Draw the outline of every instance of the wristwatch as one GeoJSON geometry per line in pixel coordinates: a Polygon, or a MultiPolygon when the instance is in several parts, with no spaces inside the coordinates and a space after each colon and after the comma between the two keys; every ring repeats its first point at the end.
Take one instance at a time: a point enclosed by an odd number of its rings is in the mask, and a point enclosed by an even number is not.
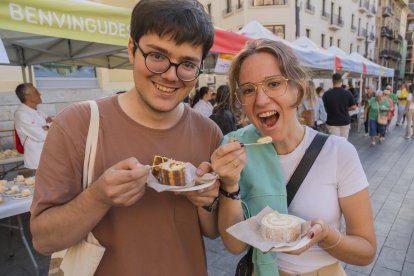
{"type": "Polygon", "coordinates": [[[211,204],[207,206],[202,206],[202,208],[209,212],[215,212],[213,211],[217,210],[219,203],[219,196],[217,196],[211,204]]]}
{"type": "Polygon", "coordinates": [[[231,199],[235,200],[239,200],[241,199],[240,196],[240,185],[238,189],[236,192],[232,192],[232,193],[226,191],[220,187],[219,189],[219,193],[224,196],[231,199]]]}

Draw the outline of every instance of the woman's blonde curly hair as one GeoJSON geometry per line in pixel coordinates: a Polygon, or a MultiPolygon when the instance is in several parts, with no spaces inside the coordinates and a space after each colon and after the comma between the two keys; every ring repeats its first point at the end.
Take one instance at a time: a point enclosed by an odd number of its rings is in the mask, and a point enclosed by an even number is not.
{"type": "Polygon", "coordinates": [[[236,98],[236,90],[239,86],[239,76],[242,64],[246,58],[256,53],[265,52],[273,55],[278,61],[281,74],[289,80],[288,85],[297,89],[298,91],[298,96],[296,101],[292,107],[296,107],[300,105],[303,99],[309,78],[308,72],[306,71],[290,48],[281,42],[265,39],[256,39],[258,40],[249,41],[244,48],[237,54],[233,60],[228,73],[231,93],[231,104],[234,111],[240,115],[241,107],[236,98]]]}

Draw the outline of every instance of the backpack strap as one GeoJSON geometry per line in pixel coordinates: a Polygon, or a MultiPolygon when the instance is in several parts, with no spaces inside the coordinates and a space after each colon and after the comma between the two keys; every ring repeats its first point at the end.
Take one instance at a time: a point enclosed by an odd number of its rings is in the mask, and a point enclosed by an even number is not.
{"type": "Polygon", "coordinates": [[[323,134],[318,132],[310,145],[307,149],[305,153],[290,179],[286,187],[287,193],[287,201],[288,207],[292,201],[313,164],[319,154],[329,135],[323,134]]]}

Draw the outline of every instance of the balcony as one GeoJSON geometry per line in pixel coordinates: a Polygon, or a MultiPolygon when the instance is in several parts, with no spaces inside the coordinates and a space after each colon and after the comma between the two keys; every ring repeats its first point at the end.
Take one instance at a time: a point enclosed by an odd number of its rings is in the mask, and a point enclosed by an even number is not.
{"type": "Polygon", "coordinates": [[[381,59],[382,58],[389,59],[391,58],[389,50],[381,50],[379,55],[381,59]]]}
{"type": "Polygon", "coordinates": [[[397,61],[401,60],[401,56],[402,57],[400,52],[395,50],[389,50],[389,54],[392,59],[397,61]]]}
{"type": "Polygon", "coordinates": [[[305,10],[310,13],[313,14],[315,13],[315,6],[310,4],[309,2],[306,2],[305,6],[305,10]]]}
{"type": "Polygon", "coordinates": [[[264,6],[281,5],[288,5],[288,0],[251,0],[250,2],[253,7],[260,6],[264,6]]]}
{"type": "Polygon", "coordinates": [[[344,26],[344,22],[342,18],[336,14],[332,14],[330,19],[330,23],[329,28],[332,30],[338,30],[344,26]]]}
{"type": "Polygon", "coordinates": [[[370,41],[374,41],[375,37],[375,34],[372,32],[370,32],[368,37],[370,41]]]}
{"type": "Polygon", "coordinates": [[[359,5],[359,6],[358,10],[362,13],[367,12],[368,14],[369,8],[369,1],[367,0],[360,0],[359,5]]]}
{"type": "Polygon", "coordinates": [[[357,40],[362,40],[366,39],[367,34],[367,30],[363,28],[359,28],[358,31],[357,36],[357,40]]]}
{"type": "Polygon", "coordinates": [[[413,46],[413,42],[412,38],[408,38],[410,39],[407,39],[407,45],[408,47],[412,47],[413,46]]]}
{"type": "Polygon", "coordinates": [[[381,27],[381,36],[383,37],[387,37],[388,39],[392,39],[393,37],[393,33],[391,29],[386,26],[382,26],[384,27],[381,27]]]}
{"type": "Polygon", "coordinates": [[[351,26],[351,30],[352,32],[356,32],[357,28],[356,26],[352,25],[351,26]]]}
{"type": "Polygon", "coordinates": [[[236,11],[244,9],[243,8],[243,1],[238,1],[240,2],[236,3],[235,7],[236,11]]]}
{"type": "Polygon", "coordinates": [[[222,12],[222,16],[225,17],[226,17],[232,14],[234,10],[232,6],[231,6],[226,7],[222,12]]]}
{"type": "Polygon", "coordinates": [[[383,7],[383,11],[382,15],[384,18],[387,17],[391,17],[393,14],[393,12],[391,8],[389,7],[383,7]]]}

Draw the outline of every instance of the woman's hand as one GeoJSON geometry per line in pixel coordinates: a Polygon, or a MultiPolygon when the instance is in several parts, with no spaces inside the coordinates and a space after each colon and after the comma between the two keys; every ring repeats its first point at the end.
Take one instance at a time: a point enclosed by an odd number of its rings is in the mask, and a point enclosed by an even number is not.
{"type": "Polygon", "coordinates": [[[221,186],[228,192],[233,192],[238,189],[238,182],[240,178],[240,174],[244,167],[246,163],[246,152],[243,144],[233,138],[230,138],[227,144],[221,146],[214,151],[211,157],[211,161],[213,169],[220,177],[221,186]]]}
{"type": "MultiPolygon", "coordinates": [[[[303,247],[293,251],[285,252],[286,254],[299,255],[306,251],[315,244],[321,243],[329,236],[327,235],[332,235],[331,239],[335,234],[337,236],[337,240],[339,240],[341,234],[337,231],[333,229],[334,228],[327,224],[325,224],[321,219],[311,220],[311,226],[308,231],[306,235],[310,240],[310,242],[303,247]]],[[[334,245],[334,243],[326,246],[327,247],[334,245]]]]}

